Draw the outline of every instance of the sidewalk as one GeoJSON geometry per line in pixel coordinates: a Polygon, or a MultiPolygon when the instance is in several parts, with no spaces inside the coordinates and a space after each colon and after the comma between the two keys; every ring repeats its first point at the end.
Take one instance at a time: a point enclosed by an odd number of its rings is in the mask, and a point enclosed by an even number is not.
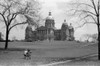
{"type": "Polygon", "coordinates": [[[100,66],[100,61],[97,60],[97,56],[93,56],[93,57],[86,58],[82,58],[77,60],[73,60],[69,62],[65,63],[67,62],[59,64],[55,65],[52,66],[100,66]]]}
{"type": "Polygon", "coordinates": [[[100,61],[98,61],[98,54],[93,54],[91,55],[86,55],[81,57],[77,57],[72,60],[62,61],[48,64],[40,65],[38,66],[100,66],[100,61]]]}

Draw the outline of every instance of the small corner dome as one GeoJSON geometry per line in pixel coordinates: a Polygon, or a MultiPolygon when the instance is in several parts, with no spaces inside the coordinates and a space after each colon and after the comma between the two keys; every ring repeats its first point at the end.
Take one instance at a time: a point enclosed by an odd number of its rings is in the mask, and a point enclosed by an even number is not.
{"type": "Polygon", "coordinates": [[[70,24],[69,29],[73,29],[73,27],[71,23],[70,24]]]}
{"type": "Polygon", "coordinates": [[[68,26],[67,22],[66,21],[65,19],[63,25],[68,26]]]}
{"type": "Polygon", "coordinates": [[[47,18],[45,19],[48,20],[54,20],[54,17],[53,19],[52,15],[50,11],[49,14],[47,18]]]}

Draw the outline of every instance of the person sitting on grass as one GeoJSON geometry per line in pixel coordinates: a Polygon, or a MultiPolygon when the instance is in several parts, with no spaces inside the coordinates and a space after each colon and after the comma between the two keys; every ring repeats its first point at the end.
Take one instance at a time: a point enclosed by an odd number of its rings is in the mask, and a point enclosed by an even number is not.
{"type": "Polygon", "coordinates": [[[28,59],[26,60],[31,59],[31,51],[28,49],[27,48],[24,52],[24,59],[28,59]]]}

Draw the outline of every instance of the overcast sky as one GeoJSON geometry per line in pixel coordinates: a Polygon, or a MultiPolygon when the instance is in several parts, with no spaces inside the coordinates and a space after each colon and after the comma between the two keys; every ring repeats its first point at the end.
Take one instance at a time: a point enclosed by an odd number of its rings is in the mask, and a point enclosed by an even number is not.
{"type": "MultiPolygon", "coordinates": [[[[70,24],[71,22],[75,29],[76,26],[73,22],[77,21],[77,18],[74,17],[72,20],[67,14],[67,11],[69,8],[67,4],[68,3],[72,0],[40,0],[38,1],[42,2],[43,6],[42,4],[42,12],[41,12],[44,17],[44,18],[48,16],[48,12],[51,11],[52,13],[53,18],[54,16],[55,22],[55,27],[59,29],[60,27],[61,29],[61,26],[64,21],[65,18],[68,24],[70,24]]],[[[96,26],[92,24],[91,25],[87,24],[89,25],[85,25],[84,27],[80,28],[75,31],[75,35],[76,39],[79,39],[82,34],[88,33],[92,34],[97,33],[96,26]]]]}
{"type": "MultiPolygon", "coordinates": [[[[67,9],[69,9],[69,7],[67,7],[67,3],[71,1],[69,0],[40,0],[38,1],[42,4],[41,8],[42,6],[41,13],[44,19],[45,18],[48,16],[48,12],[51,11],[52,13],[53,18],[54,16],[55,22],[55,27],[58,29],[60,29],[62,24],[64,21],[64,19],[66,19],[68,24],[72,23],[72,25],[75,26],[73,23],[73,22],[78,19],[74,18],[72,19],[74,20],[70,20],[70,17],[69,19],[66,13],[67,9]]],[[[80,28],[79,29],[75,31],[75,36],[78,40],[79,38],[82,34],[88,33],[92,34],[98,32],[96,30],[96,26],[94,25],[85,25],[84,27],[80,28]]],[[[11,40],[14,36],[15,37],[20,40],[20,39],[24,39],[25,37],[25,27],[28,25],[24,25],[26,26],[21,26],[16,28],[18,29],[14,28],[12,29],[10,34],[10,38],[11,40]]],[[[1,30],[0,28],[1,31],[0,32],[4,33],[4,29],[3,31],[1,27],[3,26],[0,26],[1,30]]],[[[44,24],[44,22],[41,22],[41,24],[44,24]]]]}

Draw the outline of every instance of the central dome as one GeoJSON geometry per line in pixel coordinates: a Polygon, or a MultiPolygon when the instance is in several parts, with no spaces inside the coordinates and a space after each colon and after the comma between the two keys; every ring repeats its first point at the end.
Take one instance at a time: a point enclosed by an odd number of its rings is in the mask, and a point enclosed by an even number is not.
{"type": "Polygon", "coordinates": [[[54,19],[51,15],[51,12],[49,12],[49,16],[46,18],[45,23],[45,27],[50,28],[54,28],[55,27],[55,23],[54,19]]]}
{"type": "Polygon", "coordinates": [[[52,15],[50,11],[49,14],[47,18],[45,19],[48,20],[54,20],[54,17],[53,19],[52,15]]]}

